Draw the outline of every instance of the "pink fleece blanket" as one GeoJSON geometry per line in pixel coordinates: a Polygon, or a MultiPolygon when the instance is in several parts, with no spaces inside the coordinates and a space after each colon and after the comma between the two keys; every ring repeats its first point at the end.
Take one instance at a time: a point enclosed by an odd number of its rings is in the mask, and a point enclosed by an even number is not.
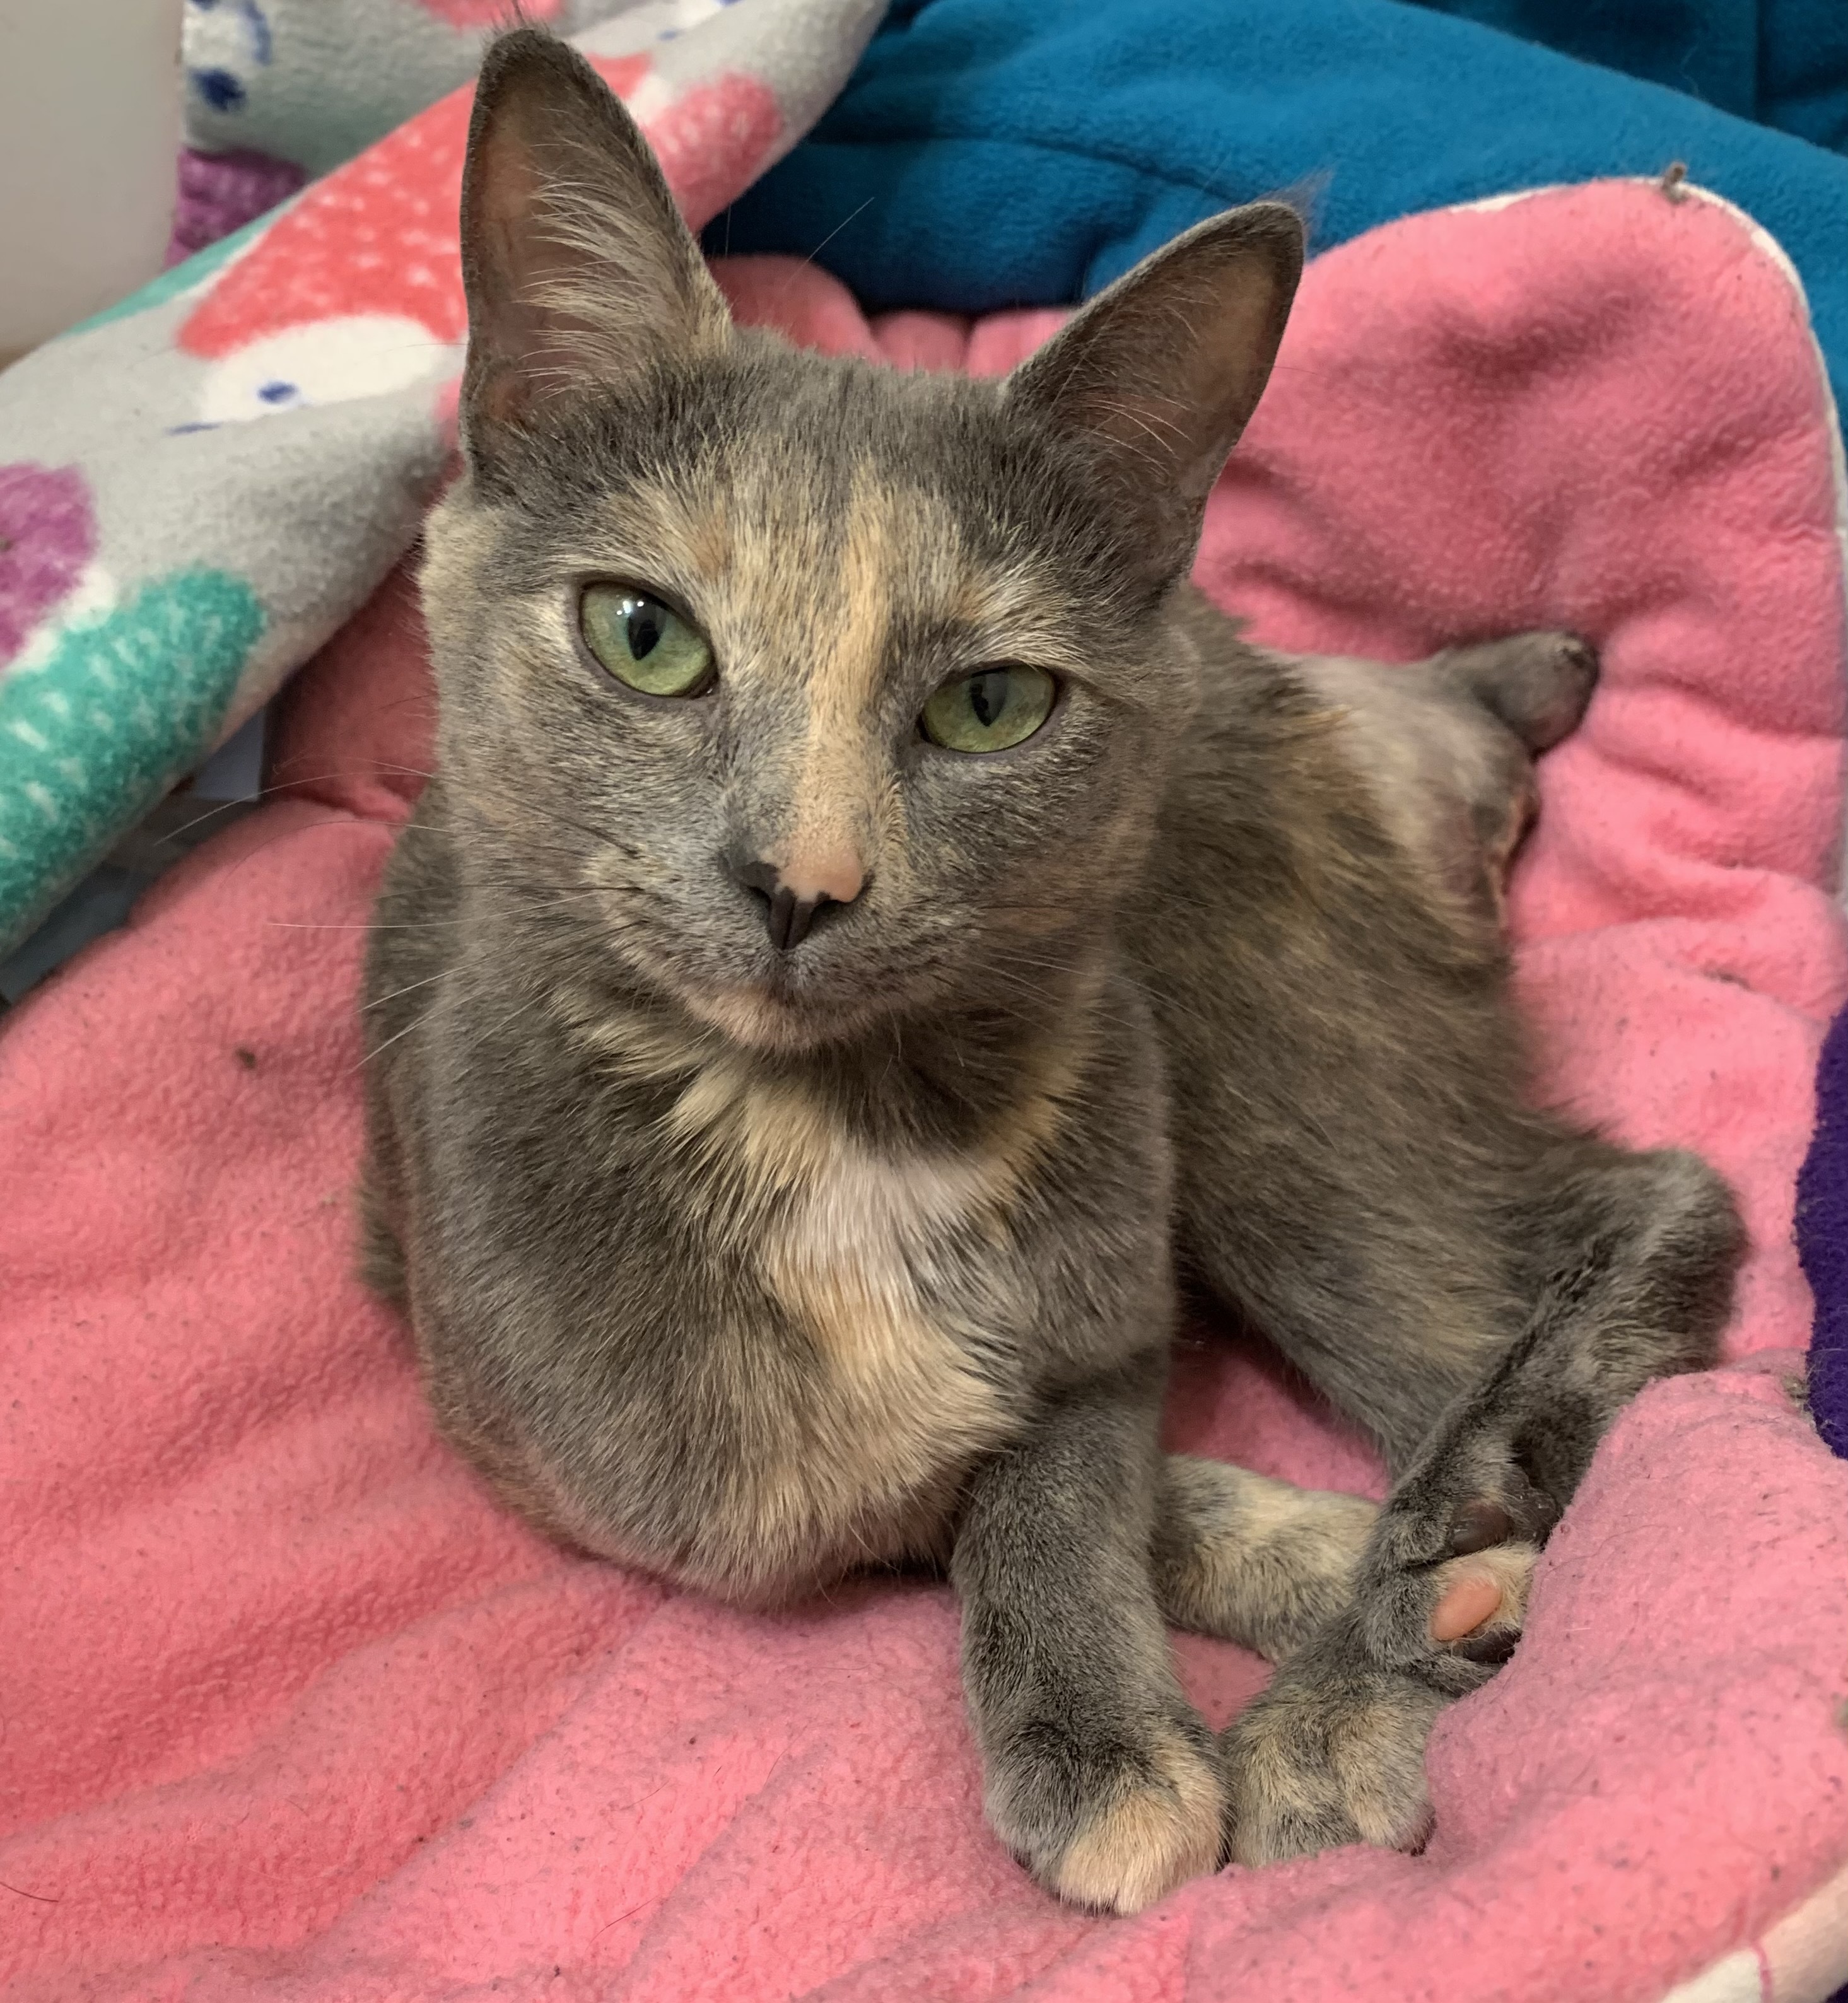
{"type": "MultiPolygon", "coordinates": [[[[1437,1833],[1418,1858],[1356,1847],[1259,1873],[1231,1869],[1128,1921],[1062,1910],[1026,1880],[982,1827],[947,1589],[870,1583],[778,1618],[740,1613],[551,1549],[502,1514],[431,1432],[400,1328],[350,1278],[350,1190],[359,1138],[354,991],[369,893],[427,753],[429,694],[411,594],[394,579],[296,686],[281,731],[285,797],[222,837],[16,1015],[0,1037],[0,1966],[9,1998],[428,2003],[428,1999],[1146,1999],[1651,1998],[1710,1964],[1801,2003],[1848,1971],[1780,1922],[1848,1865],[1848,1468],[1822,1449],[1787,1391],[1809,1313],[1789,1229],[1821,1026],[1848,991],[1843,927],[1832,898],[1842,810],[1843,611],[1827,398],[1792,283],[1769,248],[1720,206],[1625,183],[1395,224],[1313,266],[1267,402],[1214,502],[1199,574],[1268,641],[1410,657],[1450,638],[1566,624],[1599,641],[1606,674],[1584,732],[1545,762],[1543,818],[1514,892],[1522,998],[1541,1029],[1549,1089],[1633,1139],[1701,1146],[1737,1183],[1754,1239],[1727,1370],[1655,1388],[1619,1425],[1541,1565],[1527,1638],[1507,1669],[1440,1722],[1430,1754],[1437,1833]]],[[[1375,1464],[1264,1356],[1204,1330],[1184,1344],[1171,1411],[1175,1442],[1321,1484],[1377,1487],[1375,1464]]],[[[864,320],[812,269],[744,263],[726,274],[741,316],[898,363],[999,370],[1044,335],[1052,316],[864,320]]],[[[1179,1641],[1188,1685],[1216,1722],[1260,1686],[1262,1665],[1226,1645],[1179,1641]]]]}

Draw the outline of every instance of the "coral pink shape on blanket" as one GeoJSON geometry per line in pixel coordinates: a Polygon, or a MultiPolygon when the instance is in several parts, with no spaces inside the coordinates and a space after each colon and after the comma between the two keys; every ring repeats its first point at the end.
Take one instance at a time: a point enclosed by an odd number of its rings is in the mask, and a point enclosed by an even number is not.
{"type": "MultiPolygon", "coordinates": [[[[315,320],[358,316],[395,316],[420,323],[440,341],[460,341],[467,327],[456,222],[473,86],[452,93],[321,182],[275,223],[250,252],[229,266],[180,330],[180,345],[194,355],[218,359],[267,336],[315,320]]],[[[646,56],[600,62],[599,70],[619,94],[632,90],[650,67],[646,56]]]]}
{"type": "Polygon", "coordinates": [[[762,171],[783,130],[781,111],[773,93],[754,77],[732,72],[691,91],[649,123],[649,136],[679,206],[693,227],[701,228],[762,171]]]}
{"type": "MultiPolygon", "coordinates": [[[[492,27],[509,20],[512,10],[507,0],[415,0],[426,12],[458,30],[492,27]]],[[[563,10],[563,0],[523,0],[521,12],[528,21],[537,22],[555,20],[563,10]]]]}

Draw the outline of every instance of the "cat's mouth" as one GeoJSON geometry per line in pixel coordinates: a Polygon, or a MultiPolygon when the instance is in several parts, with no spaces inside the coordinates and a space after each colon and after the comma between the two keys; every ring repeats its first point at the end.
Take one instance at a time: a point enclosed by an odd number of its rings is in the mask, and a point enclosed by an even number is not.
{"type": "Polygon", "coordinates": [[[915,941],[901,972],[884,955],[869,963],[856,956],[829,953],[823,963],[801,963],[806,946],[796,953],[685,956],[674,947],[651,952],[629,942],[624,956],[695,1020],[744,1049],[788,1054],[858,1042],[890,1017],[908,1013],[940,990],[936,955],[925,941],[915,941]]]}

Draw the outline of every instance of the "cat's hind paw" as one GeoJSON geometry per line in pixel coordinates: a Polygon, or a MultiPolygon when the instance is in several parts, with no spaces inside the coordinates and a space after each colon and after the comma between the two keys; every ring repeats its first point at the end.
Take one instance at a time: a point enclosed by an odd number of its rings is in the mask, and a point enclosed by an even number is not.
{"type": "Polygon", "coordinates": [[[1503,1542],[1472,1555],[1453,1558],[1435,1569],[1426,1587],[1432,1600],[1426,1630],[1432,1642],[1454,1655],[1479,1666],[1496,1666],[1509,1659],[1521,1637],[1532,1572],[1539,1553],[1532,1543],[1503,1542]]]}

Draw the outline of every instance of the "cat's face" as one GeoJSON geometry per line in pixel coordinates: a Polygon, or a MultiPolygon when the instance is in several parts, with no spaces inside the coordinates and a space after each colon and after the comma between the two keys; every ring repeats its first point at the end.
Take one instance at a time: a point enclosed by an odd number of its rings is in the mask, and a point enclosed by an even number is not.
{"type": "Polygon", "coordinates": [[[568,462],[541,449],[505,466],[506,495],[457,496],[434,526],[425,587],[444,689],[442,761],[457,810],[485,823],[502,872],[552,906],[579,953],[587,940],[726,1033],[751,1043],[800,1043],[854,1030],[870,1015],[1044,988],[1077,946],[1094,946],[1141,855],[1168,749],[1190,713],[1191,665],[1168,641],[1159,597],[1069,470],[1013,434],[993,389],[823,362],[743,341],[655,395],[621,400],[582,425],[568,462]],[[796,943],[778,944],[768,871],[833,890],[796,943]]]}
{"type": "Polygon", "coordinates": [[[736,333],[625,118],[558,45],[526,35],[523,65],[487,72],[478,100],[464,215],[472,348],[464,410],[471,472],[433,519],[423,586],[441,687],[440,760],[465,867],[537,920],[528,934],[572,970],[646,984],[740,1043],[789,1049],[856,1036],[877,1018],[1031,1004],[1094,953],[1144,854],[1169,754],[1192,712],[1195,670],[1164,615],[1218,459],[1262,383],[1293,274],[1290,242],[1261,241],[1252,268],[1284,273],[1250,311],[1261,360],[1218,358],[1241,404],[1202,448],[1174,452],[1166,412],[1102,368],[1097,308],[1006,385],[895,374],[736,333]],[[1151,438],[1164,453],[1155,478],[1143,479],[1139,456],[1151,438]]]}

